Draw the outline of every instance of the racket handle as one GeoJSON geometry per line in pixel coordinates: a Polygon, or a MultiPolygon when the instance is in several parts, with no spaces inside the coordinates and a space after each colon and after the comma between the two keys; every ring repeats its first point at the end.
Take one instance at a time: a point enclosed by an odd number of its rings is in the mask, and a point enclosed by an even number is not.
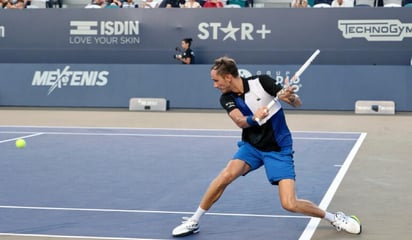
{"type": "MultiPolygon", "coordinates": [[[[275,97],[274,99],[270,101],[270,102],[267,106],[266,108],[269,109],[271,109],[278,100],[278,97],[275,97]]],[[[261,120],[259,118],[255,118],[255,122],[256,120],[259,124],[261,120]]]]}

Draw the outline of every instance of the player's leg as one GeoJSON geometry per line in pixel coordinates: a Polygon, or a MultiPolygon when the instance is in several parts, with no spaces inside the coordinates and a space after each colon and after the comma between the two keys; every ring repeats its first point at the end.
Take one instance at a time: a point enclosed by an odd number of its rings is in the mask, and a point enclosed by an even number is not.
{"type": "Polygon", "coordinates": [[[227,186],[237,178],[242,175],[246,173],[250,170],[250,166],[245,162],[239,159],[235,159],[230,161],[227,165],[212,182],[211,182],[202,199],[199,207],[193,216],[189,218],[185,218],[182,224],[173,229],[172,234],[175,237],[180,237],[185,236],[199,232],[199,222],[200,218],[206,211],[210,209],[215,202],[220,198],[224,191],[227,186]]]}
{"type": "Polygon", "coordinates": [[[237,178],[242,175],[246,174],[250,170],[250,166],[243,161],[238,159],[230,160],[227,165],[220,173],[211,183],[208,188],[200,203],[200,207],[205,210],[209,210],[214,203],[220,198],[224,191],[227,186],[237,178]]]}
{"type": "Polygon", "coordinates": [[[321,209],[316,205],[310,201],[301,199],[297,199],[295,191],[295,181],[292,179],[284,179],[278,182],[279,195],[280,201],[283,208],[291,212],[301,213],[305,215],[314,217],[323,218],[325,217],[325,211],[321,209]]]}
{"type": "Polygon", "coordinates": [[[295,181],[292,179],[286,179],[279,181],[279,195],[282,207],[286,210],[293,212],[300,213],[308,216],[322,218],[330,221],[333,226],[339,231],[344,230],[350,233],[355,234],[361,234],[361,225],[359,219],[355,216],[347,216],[343,213],[339,212],[332,214],[321,209],[317,205],[310,201],[302,199],[297,199],[295,191],[295,181]]]}

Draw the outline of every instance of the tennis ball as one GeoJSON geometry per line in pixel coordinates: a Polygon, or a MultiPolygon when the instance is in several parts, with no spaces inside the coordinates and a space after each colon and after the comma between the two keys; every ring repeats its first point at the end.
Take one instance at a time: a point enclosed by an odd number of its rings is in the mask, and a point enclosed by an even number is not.
{"type": "Polygon", "coordinates": [[[26,143],[24,139],[17,139],[15,143],[16,147],[20,149],[25,147],[26,145],[26,143]]]}

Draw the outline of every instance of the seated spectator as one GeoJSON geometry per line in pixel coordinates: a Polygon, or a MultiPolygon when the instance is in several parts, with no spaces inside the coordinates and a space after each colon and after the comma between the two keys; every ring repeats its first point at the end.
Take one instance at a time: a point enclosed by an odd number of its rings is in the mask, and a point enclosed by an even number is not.
{"type": "Polygon", "coordinates": [[[91,0],[93,1],[89,4],[84,7],[87,8],[93,8],[91,9],[95,8],[94,9],[104,8],[105,6],[105,0],[91,0]]]}
{"type": "Polygon", "coordinates": [[[124,1],[122,4],[122,8],[137,8],[139,7],[138,4],[137,4],[132,0],[126,0],[128,1],[124,1]]]}
{"type": "Polygon", "coordinates": [[[294,8],[306,8],[310,5],[308,5],[308,1],[306,0],[293,0],[291,4],[291,7],[294,8]]]}
{"type": "Polygon", "coordinates": [[[166,0],[166,8],[180,8],[182,4],[183,5],[185,4],[185,0],[166,0]]]}
{"type": "Polygon", "coordinates": [[[222,8],[224,7],[222,1],[220,0],[208,0],[204,3],[203,7],[206,8],[222,8]]]}
{"type": "Polygon", "coordinates": [[[333,0],[332,4],[330,5],[333,7],[354,7],[354,1],[352,0],[333,0]]]}
{"type": "Polygon", "coordinates": [[[316,8],[327,7],[331,7],[332,0],[315,0],[314,3],[313,7],[316,8]]]}
{"type": "Polygon", "coordinates": [[[46,8],[53,8],[55,3],[57,3],[57,4],[59,8],[62,8],[63,2],[62,4],[62,0],[55,0],[57,1],[53,0],[49,0],[47,1],[46,2],[46,8]]]}
{"type": "Polygon", "coordinates": [[[194,0],[186,0],[185,4],[180,7],[183,8],[200,8],[202,7],[199,2],[198,2],[194,0]]]}
{"type": "Polygon", "coordinates": [[[23,9],[25,8],[25,4],[24,0],[8,0],[8,2],[7,0],[5,4],[3,1],[4,7],[6,9],[23,9]]]}
{"type": "Polygon", "coordinates": [[[123,4],[119,1],[121,0],[106,0],[105,8],[120,8],[122,5],[123,4]]]}
{"type": "Polygon", "coordinates": [[[158,8],[159,6],[159,4],[157,0],[143,0],[141,4],[142,6],[142,8],[158,8]]]}
{"type": "Polygon", "coordinates": [[[249,7],[249,1],[247,0],[227,0],[226,4],[229,5],[238,5],[243,8],[245,7],[249,7]]]}

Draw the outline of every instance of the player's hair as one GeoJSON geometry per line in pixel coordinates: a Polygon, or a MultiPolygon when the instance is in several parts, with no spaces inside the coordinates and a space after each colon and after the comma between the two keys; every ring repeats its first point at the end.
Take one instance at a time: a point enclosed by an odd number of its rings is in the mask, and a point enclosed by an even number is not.
{"type": "Polygon", "coordinates": [[[228,74],[232,75],[234,77],[238,77],[239,75],[237,65],[234,59],[225,56],[223,57],[222,57],[215,59],[214,63],[211,68],[211,70],[216,70],[217,74],[221,76],[224,76],[228,74]]]}
{"type": "Polygon", "coordinates": [[[181,41],[183,41],[188,44],[189,44],[189,48],[190,47],[192,42],[192,38],[185,38],[181,41]]]}

